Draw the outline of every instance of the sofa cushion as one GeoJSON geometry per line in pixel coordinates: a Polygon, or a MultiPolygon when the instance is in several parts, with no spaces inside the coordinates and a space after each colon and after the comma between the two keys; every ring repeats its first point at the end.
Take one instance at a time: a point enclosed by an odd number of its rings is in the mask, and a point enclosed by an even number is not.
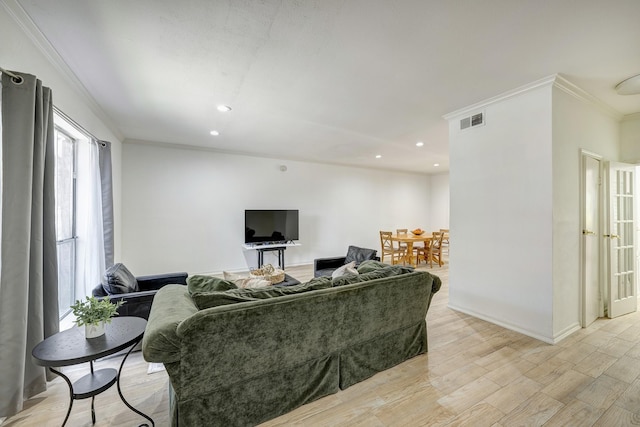
{"type": "Polygon", "coordinates": [[[134,275],[121,263],[116,263],[105,271],[102,280],[102,286],[105,292],[110,295],[115,294],[119,294],[130,293],[139,291],[138,283],[134,275]]]}
{"type": "Polygon", "coordinates": [[[345,260],[345,264],[355,261],[355,264],[358,265],[367,260],[371,260],[375,258],[377,251],[373,249],[362,248],[355,246],[349,246],[347,254],[345,260]]]}
{"type": "Polygon", "coordinates": [[[199,310],[225,305],[243,302],[256,301],[257,298],[248,297],[248,296],[232,294],[231,291],[221,291],[201,292],[193,293],[191,296],[195,305],[196,305],[199,310]]]}
{"type": "Polygon", "coordinates": [[[408,267],[396,265],[390,266],[392,265],[383,264],[376,261],[372,261],[383,266],[371,269],[365,268],[365,272],[358,275],[347,275],[337,278],[332,281],[333,287],[343,286],[349,284],[390,277],[408,273],[415,271],[412,267],[408,267]]]}
{"type": "Polygon", "coordinates": [[[262,287],[271,286],[272,284],[270,281],[260,277],[242,276],[238,274],[227,272],[223,272],[224,279],[233,282],[237,288],[258,288],[262,287]]]}
{"type": "Polygon", "coordinates": [[[357,283],[362,281],[359,276],[361,276],[358,274],[346,274],[332,279],[332,286],[335,287],[342,286],[350,284],[357,283]]]}
{"type": "Polygon", "coordinates": [[[358,272],[361,274],[371,271],[387,267],[390,265],[376,260],[368,260],[363,262],[357,267],[358,272]]]}
{"type": "Polygon", "coordinates": [[[320,277],[312,279],[308,282],[290,286],[272,286],[260,288],[243,288],[233,289],[222,292],[202,292],[192,295],[195,304],[200,310],[217,306],[222,305],[259,300],[301,293],[321,289],[329,288],[332,286],[330,277],[320,277]]]}
{"type": "Polygon", "coordinates": [[[238,288],[233,282],[212,276],[202,275],[194,275],[187,278],[187,286],[188,290],[191,294],[215,291],[224,291],[238,288]]]}
{"type": "Polygon", "coordinates": [[[334,279],[347,274],[353,275],[357,275],[359,273],[358,272],[355,266],[355,261],[352,261],[334,270],[332,274],[331,275],[332,279],[334,279]]]}

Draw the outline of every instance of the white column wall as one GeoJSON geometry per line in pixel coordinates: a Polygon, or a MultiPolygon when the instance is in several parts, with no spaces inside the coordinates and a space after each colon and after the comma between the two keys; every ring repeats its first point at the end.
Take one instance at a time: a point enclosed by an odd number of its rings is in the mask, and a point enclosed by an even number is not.
{"type": "Polygon", "coordinates": [[[580,173],[581,149],[601,155],[606,160],[617,160],[619,156],[619,124],[617,118],[608,114],[594,104],[585,101],[554,86],[553,93],[553,267],[554,298],[553,323],[554,339],[560,339],[565,335],[580,327],[580,298],[581,292],[580,271],[580,241],[581,237],[580,220],[580,173]]]}
{"type": "MultiPolygon", "coordinates": [[[[300,209],[300,247],[286,249],[285,256],[287,265],[311,264],[314,258],[346,254],[347,247],[351,244],[380,250],[378,230],[402,228],[431,228],[430,176],[426,175],[372,170],[293,161],[224,154],[209,151],[131,141],[123,144],[123,253],[120,259],[136,274],[151,274],[170,271],[186,271],[191,274],[224,271],[240,271],[255,267],[255,253],[243,251],[244,209],[300,209]],[[287,165],[287,172],[280,172],[279,165],[287,165]]],[[[265,262],[276,263],[276,259],[265,254],[265,262]]]]}
{"type": "Polygon", "coordinates": [[[551,88],[546,84],[480,107],[477,112],[471,109],[452,114],[450,118],[450,160],[451,230],[449,303],[450,307],[547,341],[552,338],[552,165],[551,88]],[[484,110],[486,125],[459,131],[459,119],[484,110]]]}

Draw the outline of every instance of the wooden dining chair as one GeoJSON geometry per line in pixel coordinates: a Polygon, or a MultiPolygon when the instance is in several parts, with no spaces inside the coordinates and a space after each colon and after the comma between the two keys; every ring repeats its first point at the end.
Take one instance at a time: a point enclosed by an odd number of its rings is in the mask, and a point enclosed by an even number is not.
{"type": "Polygon", "coordinates": [[[395,246],[393,240],[391,240],[392,232],[390,231],[380,231],[381,251],[381,261],[384,262],[385,255],[389,255],[391,258],[391,265],[397,264],[401,262],[405,265],[406,259],[406,246],[404,249],[398,246],[395,246]]]}
{"type": "Polygon", "coordinates": [[[449,254],[449,229],[445,229],[441,228],[440,231],[441,232],[443,233],[442,248],[446,248],[446,252],[448,256],[449,254]]]}
{"type": "MultiPolygon", "coordinates": [[[[406,235],[408,234],[408,230],[409,229],[406,228],[402,229],[396,229],[396,233],[399,235],[406,235]]],[[[412,254],[407,254],[407,256],[414,257],[412,256],[417,256],[417,252],[418,248],[415,244],[412,247],[412,254]]],[[[406,251],[408,250],[408,246],[407,244],[402,242],[398,242],[398,246],[406,251]]]]}
{"type": "Polygon", "coordinates": [[[416,265],[422,260],[429,263],[430,267],[433,267],[433,262],[436,261],[440,267],[443,265],[442,256],[442,240],[445,233],[439,232],[433,232],[432,237],[428,245],[423,248],[419,248],[416,257],[416,265]]]}

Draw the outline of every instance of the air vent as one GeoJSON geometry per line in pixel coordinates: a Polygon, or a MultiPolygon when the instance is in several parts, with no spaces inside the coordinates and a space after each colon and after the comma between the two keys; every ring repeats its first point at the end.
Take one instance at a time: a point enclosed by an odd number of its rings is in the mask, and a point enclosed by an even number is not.
{"type": "Polygon", "coordinates": [[[465,117],[467,118],[463,118],[460,122],[460,128],[461,130],[469,128],[471,125],[471,118],[469,117],[465,117]]]}
{"type": "Polygon", "coordinates": [[[460,129],[462,130],[467,129],[471,127],[479,126],[484,124],[484,113],[478,113],[468,117],[466,117],[460,120],[460,129]]]}

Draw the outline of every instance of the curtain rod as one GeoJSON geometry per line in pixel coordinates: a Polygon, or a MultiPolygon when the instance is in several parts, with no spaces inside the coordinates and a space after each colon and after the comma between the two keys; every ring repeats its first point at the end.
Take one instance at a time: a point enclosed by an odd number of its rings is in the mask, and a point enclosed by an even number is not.
{"type": "Polygon", "coordinates": [[[104,147],[106,144],[101,140],[85,129],[74,120],[54,105],[53,108],[54,112],[60,116],[68,122],[80,132],[81,132],[88,136],[98,143],[104,147]]]}
{"type": "Polygon", "coordinates": [[[22,77],[0,67],[0,72],[4,73],[12,77],[12,78],[15,82],[16,83],[21,83],[23,79],[22,77]]]}
{"type": "MultiPolygon", "coordinates": [[[[89,132],[67,115],[54,105],[53,108],[56,113],[62,117],[74,127],[79,131],[85,134],[104,147],[106,144],[102,141],[89,132]]],[[[16,83],[21,83],[23,79],[22,77],[0,67],[0,72],[4,73],[12,77],[16,83]]]]}

